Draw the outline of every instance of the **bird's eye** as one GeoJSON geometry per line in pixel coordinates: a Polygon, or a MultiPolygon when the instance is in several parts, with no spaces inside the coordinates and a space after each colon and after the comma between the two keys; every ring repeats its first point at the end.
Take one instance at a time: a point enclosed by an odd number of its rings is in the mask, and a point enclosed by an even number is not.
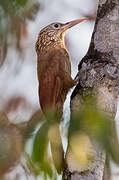
{"type": "Polygon", "coordinates": [[[54,24],[54,27],[57,28],[60,26],[58,24],[54,24]]]}

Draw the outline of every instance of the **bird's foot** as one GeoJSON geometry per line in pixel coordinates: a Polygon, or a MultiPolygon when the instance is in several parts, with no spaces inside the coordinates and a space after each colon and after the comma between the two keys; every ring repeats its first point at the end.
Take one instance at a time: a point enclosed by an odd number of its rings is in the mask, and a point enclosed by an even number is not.
{"type": "Polygon", "coordinates": [[[76,83],[76,85],[79,81],[79,74],[78,72],[76,76],[75,76],[74,80],[76,83]]]}

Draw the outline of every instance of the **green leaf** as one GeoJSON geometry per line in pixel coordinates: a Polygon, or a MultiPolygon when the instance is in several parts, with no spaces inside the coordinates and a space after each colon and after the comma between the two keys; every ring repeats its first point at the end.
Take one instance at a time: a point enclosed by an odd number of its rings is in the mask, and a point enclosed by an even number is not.
{"type": "Polygon", "coordinates": [[[41,171],[45,172],[44,173],[44,175],[48,175],[50,179],[51,178],[53,177],[53,172],[52,167],[50,163],[46,163],[44,162],[41,167],[41,171]]]}
{"type": "Polygon", "coordinates": [[[52,164],[48,154],[48,134],[49,126],[47,122],[45,122],[40,128],[36,135],[35,139],[34,140],[33,150],[32,155],[32,160],[34,168],[34,171],[36,175],[39,175],[42,171],[46,180],[47,179],[46,177],[52,178],[53,176],[52,164]]]}
{"type": "Polygon", "coordinates": [[[49,127],[47,123],[45,122],[41,127],[37,133],[35,138],[33,147],[32,158],[33,162],[40,164],[43,163],[44,159],[44,157],[46,150],[48,146],[48,139],[47,135],[49,127]]]}

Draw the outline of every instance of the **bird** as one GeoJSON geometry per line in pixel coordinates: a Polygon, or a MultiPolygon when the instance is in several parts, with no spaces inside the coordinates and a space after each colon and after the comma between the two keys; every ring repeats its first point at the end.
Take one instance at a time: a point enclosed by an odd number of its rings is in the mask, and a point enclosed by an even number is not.
{"type": "Polygon", "coordinates": [[[60,132],[59,125],[62,118],[63,108],[64,102],[66,98],[67,94],[70,89],[71,88],[75,86],[77,82],[71,78],[71,65],[69,53],[65,45],[64,37],[68,29],[88,19],[85,16],[84,18],[71,21],[66,23],[62,23],[56,22],[49,25],[43,28],[39,33],[35,48],[36,48],[37,56],[37,72],[39,88],[38,87],[39,100],[41,108],[47,119],[47,112],[52,111],[56,112],[55,113],[57,118],[56,122],[53,122],[48,134],[49,134],[49,139],[51,148],[52,156],[56,170],[60,175],[66,166],[64,158],[64,153],[60,132]]]}

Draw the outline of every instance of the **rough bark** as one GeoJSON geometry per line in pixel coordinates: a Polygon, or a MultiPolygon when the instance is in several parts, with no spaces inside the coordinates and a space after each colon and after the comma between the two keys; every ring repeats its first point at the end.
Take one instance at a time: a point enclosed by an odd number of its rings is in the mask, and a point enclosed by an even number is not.
{"type": "MultiPolygon", "coordinates": [[[[114,118],[117,110],[117,102],[119,91],[119,0],[99,0],[99,4],[96,22],[89,49],[87,54],[82,60],[79,65],[79,82],[72,95],[71,106],[72,111],[80,107],[84,102],[84,97],[88,89],[90,89],[92,94],[97,94],[97,103],[101,110],[105,112],[109,115],[114,118]]],[[[105,180],[110,178],[107,177],[105,164],[106,160],[106,155],[104,151],[97,142],[93,142],[94,147],[90,150],[90,147],[87,147],[89,150],[95,157],[93,162],[89,162],[85,168],[76,163],[73,158],[73,155],[68,148],[66,158],[68,167],[64,174],[63,179],[67,180],[105,180]]]]}

